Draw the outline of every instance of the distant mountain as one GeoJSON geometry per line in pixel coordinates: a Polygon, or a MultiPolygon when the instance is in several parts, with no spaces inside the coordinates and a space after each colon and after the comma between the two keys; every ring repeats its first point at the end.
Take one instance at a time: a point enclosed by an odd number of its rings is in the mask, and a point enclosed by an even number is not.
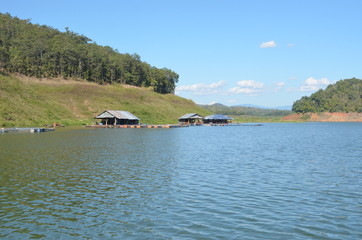
{"type": "Polygon", "coordinates": [[[258,116],[285,116],[290,114],[292,112],[289,110],[271,109],[263,107],[253,105],[243,106],[226,106],[222,104],[218,103],[214,103],[216,104],[208,105],[198,105],[201,107],[207,110],[216,114],[221,114],[239,116],[243,115],[258,116]]]}
{"type": "Polygon", "coordinates": [[[215,103],[213,104],[208,104],[208,106],[219,107],[229,107],[220,103],[215,103]]]}
{"type": "Polygon", "coordinates": [[[239,105],[235,105],[235,107],[241,106],[242,107],[249,107],[263,109],[270,109],[285,110],[291,110],[292,108],[293,107],[289,105],[285,106],[271,107],[260,106],[258,105],[248,104],[241,104],[239,105]]]}
{"type": "Polygon", "coordinates": [[[275,107],[275,109],[284,110],[290,110],[291,111],[292,110],[292,106],[291,105],[287,105],[285,106],[281,106],[275,107]]]}

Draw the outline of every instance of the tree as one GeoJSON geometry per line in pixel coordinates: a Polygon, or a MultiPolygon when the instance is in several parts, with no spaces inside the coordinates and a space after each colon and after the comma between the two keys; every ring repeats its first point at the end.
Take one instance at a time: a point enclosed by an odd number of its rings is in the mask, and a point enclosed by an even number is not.
{"type": "Polygon", "coordinates": [[[320,90],[308,97],[305,96],[298,100],[293,104],[293,111],[302,113],[309,112],[357,112],[361,111],[362,107],[362,80],[354,78],[350,79],[341,80],[334,84],[329,85],[325,90],[320,90]]]}
{"type": "Polygon", "coordinates": [[[108,46],[104,47],[98,45],[88,38],[71,31],[67,27],[64,33],[50,27],[31,24],[29,20],[22,20],[10,16],[10,14],[0,14],[0,67],[10,72],[15,72],[29,76],[42,77],[52,77],[79,78],[94,82],[101,84],[122,83],[138,86],[153,86],[154,90],[159,93],[173,93],[179,76],[171,70],[167,69],[160,69],[153,67],[145,62],[141,61],[141,57],[137,54],[122,54],[108,46]]]}

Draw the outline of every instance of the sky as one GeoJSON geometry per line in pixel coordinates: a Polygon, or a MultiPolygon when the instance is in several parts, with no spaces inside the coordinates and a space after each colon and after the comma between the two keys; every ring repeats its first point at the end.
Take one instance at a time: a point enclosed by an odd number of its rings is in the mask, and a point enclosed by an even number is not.
{"type": "Polygon", "coordinates": [[[72,0],[1,0],[0,13],[8,13],[22,19],[29,19],[33,24],[47,25],[62,31],[67,27],[72,31],[88,37],[99,45],[112,47],[122,53],[138,53],[142,60],[158,68],[169,68],[180,75],[175,94],[200,104],[221,103],[228,106],[250,104],[269,107],[290,106],[303,96],[307,96],[339,80],[355,77],[362,78],[362,1],[358,0],[200,0],[116,0],[112,1],[72,0]]]}

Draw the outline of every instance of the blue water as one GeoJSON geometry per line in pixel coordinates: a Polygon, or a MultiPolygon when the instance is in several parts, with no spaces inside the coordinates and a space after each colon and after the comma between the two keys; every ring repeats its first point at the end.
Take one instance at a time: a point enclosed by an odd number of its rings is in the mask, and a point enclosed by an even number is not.
{"type": "Polygon", "coordinates": [[[362,239],[362,123],[269,123],[259,127],[194,127],[174,129],[90,129],[58,130],[54,132],[38,134],[0,134],[0,239],[362,239]]]}

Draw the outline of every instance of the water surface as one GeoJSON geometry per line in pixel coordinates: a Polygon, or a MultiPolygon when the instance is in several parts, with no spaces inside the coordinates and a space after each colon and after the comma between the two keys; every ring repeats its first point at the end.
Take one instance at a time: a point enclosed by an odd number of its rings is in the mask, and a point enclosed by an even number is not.
{"type": "Polygon", "coordinates": [[[54,132],[38,134],[0,134],[0,238],[5,239],[250,239],[362,239],[362,123],[272,123],[257,127],[195,127],[175,129],[58,129],[54,132]]]}

